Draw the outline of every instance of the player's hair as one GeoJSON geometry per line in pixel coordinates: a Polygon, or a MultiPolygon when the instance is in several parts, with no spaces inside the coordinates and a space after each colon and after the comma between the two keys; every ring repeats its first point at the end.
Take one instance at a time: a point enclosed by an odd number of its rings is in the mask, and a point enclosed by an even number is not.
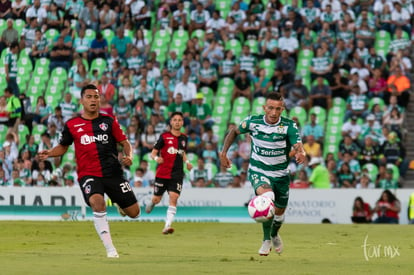
{"type": "Polygon", "coordinates": [[[94,90],[98,90],[98,92],[99,92],[98,88],[93,84],[88,84],[82,88],[81,93],[81,97],[83,97],[85,93],[85,91],[89,89],[94,90]]]}
{"type": "Polygon", "coordinates": [[[184,119],[184,116],[182,112],[173,112],[170,116],[170,121],[174,116],[178,115],[181,116],[182,119],[184,119]]]}
{"type": "Polygon", "coordinates": [[[284,99],[282,95],[280,94],[282,93],[276,92],[272,92],[266,95],[266,100],[270,100],[283,101],[284,99]]]}

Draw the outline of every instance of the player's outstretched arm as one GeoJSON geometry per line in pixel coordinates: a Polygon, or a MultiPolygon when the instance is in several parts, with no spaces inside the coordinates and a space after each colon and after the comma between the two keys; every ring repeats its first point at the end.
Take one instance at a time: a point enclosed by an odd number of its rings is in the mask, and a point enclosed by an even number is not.
{"type": "Polygon", "coordinates": [[[227,154],[228,150],[236,138],[240,133],[240,131],[236,128],[232,128],[226,136],[224,140],[223,148],[219,155],[221,165],[227,168],[230,168],[231,166],[231,161],[228,159],[227,154]]]}
{"type": "Polygon", "coordinates": [[[187,170],[190,171],[192,170],[193,166],[189,161],[187,157],[187,155],[185,152],[183,155],[183,159],[186,164],[187,170]]]}
{"type": "Polygon", "coordinates": [[[48,150],[45,150],[38,152],[38,155],[40,160],[44,160],[50,157],[56,157],[61,156],[67,152],[69,146],[64,146],[59,144],[53,148],[48,150]]]}
{"type": "Polygon", "coordinates": [[[159,157],[158,154],[159,150],[155,149],[153,149],[151,153],[150,157],[154,160],[159,164],[163,163],[163,159],[160,155],[159,157]]]}
{"type": "Polygon", "coordinates": [[[131,166],[133,161],[132,147],[129,141],[127,140],[125,140],[120,142],[121,146],[122,145],[124,153],[124,155],[121,160],[122,164],[126,166],[131,166]]]}
{"type": "Polygon", "coordinates": [[[293,150],[294,148],[296,161],[299,164],[301,164],[305,162],[306,158],[306,154],[303,148],[303,147],[302,143],[297,143],[293,145],[293,150]]]}

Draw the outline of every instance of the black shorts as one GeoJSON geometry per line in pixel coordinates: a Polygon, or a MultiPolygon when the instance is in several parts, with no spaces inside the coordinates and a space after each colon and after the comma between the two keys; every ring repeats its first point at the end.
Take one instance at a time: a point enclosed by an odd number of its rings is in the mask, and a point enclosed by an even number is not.
{"type": "Polygon", "coordinates": [[[127,180],[122,177],[106,178],[90,176],[86,176],[79,179],[79,184],[82,191],[85,202],[90,206],[89,202],[89,198],[94,194],[101,194],[103,197],[105,192],[113,203],[117,203],[121,208],[125,208],[135,204],[137,200],[134,193],[127,180]]]}
{"type": "Polygon", "coordinates": [[[172,192],[179,194],[181,193],[183,183],[183,179],[171,179],[157,178],[155,179],[154,188],[154,195],[158,196],[162,196],[163,195],[165,191],[172,192]]]}

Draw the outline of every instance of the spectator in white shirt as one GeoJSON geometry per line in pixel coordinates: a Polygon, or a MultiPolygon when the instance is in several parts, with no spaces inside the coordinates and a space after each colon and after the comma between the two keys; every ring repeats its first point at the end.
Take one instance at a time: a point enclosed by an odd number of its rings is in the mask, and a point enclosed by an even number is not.
{"type": "Polygon", "coordinates": [[[182,81],[178,83],[177,84],[174,90],[173,97],[175,98],[178,93],[182,94],[183,98],[183,102],[186,102],[191,105],[195,99],[197,91],[196,85],[193,83],[189,82],[189,78],[191,74],[190,68],[188,67],[187,67],[184,74],[182,78],[182,81]]]}
{"type": "Polygon", "coordinates": [[[297,38],[291,36],[291,29],[290,25],[287,24],[286,28],[284,29],[283,36],[278,39],[278,46],[280,50],[280,51],[287,50],[291,56],[296,54],[298,51],[299,43],[297,39],[297,38]]]}
{"type": "Polygon", "coordinates": [[[410,34],[411,32],[411,26],[410,22],[411,18],[410,14],[406,9],[402,8],[400,1],[395,0],[393,1],[394,9],[391,14],[391,24],[392,22],[391,29],[392,33],[395,33],[394,32],[397,27],[402,27],[400,28],[410,34]]]}
{"type": "Polygon", "coordinates": [[[39,25],[40,26],[44,23],[47,17],[47,12],[45,8],[41,7],[41,3],[40,0],[34,0],[33,3],[33,4],[26,12],[26,22],[29,23],[30,23],[29,19],[32,18],[37,18],[39,25]]]}

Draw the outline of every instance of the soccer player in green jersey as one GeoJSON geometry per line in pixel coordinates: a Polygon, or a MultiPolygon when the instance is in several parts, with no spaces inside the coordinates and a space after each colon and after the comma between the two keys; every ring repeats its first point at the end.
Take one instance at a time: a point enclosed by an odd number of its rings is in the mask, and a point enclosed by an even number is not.
{"type": "Polygon", "coordinates": [[[295,156],[296,162],[300,164],[304,162],[306,156],[296,123],[293,120],[280,116],[284,110],[284,100],[280,93],[272,92],[267,95],[265,103],[263,107],[265,115],[253,115],[248,117],[241,122],[238,128],[231,129],[225,138],[223,148],[220,154],[220,159],[221,165],[230,168],[231,162],[226,155],[229,148],[239,134],[250,134],[251,138],[251,152],[248,173],[248,177],[257,195],[261,195],[271,198],[275,204],[275,214],[273,219],[262,224],[263,234],[263,242],[258,254],[262,256],[267,256],[270,252],[272,248],[272,243],[276,253],[281,253],[283,249],[283,245],[282,240],[278,232],[284,220],[284,214],[288,201],[290,179],[288,165],[291,157],[295,156]]]}

